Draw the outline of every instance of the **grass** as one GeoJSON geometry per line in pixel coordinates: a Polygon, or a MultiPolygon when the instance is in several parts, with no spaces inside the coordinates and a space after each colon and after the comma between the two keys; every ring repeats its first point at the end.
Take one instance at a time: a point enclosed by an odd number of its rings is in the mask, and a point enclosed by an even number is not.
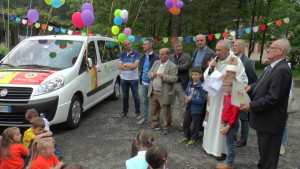
{"type": "MultiPolygon", "coordinates": [[[[295,78],[300,79],[300,71],[298,70],[293,69],[292,72],[293,78],[295,78]]],[[[259,78],[262,74],[264,70],[265,69],[256,69],[256,73],[259,78]]]]}

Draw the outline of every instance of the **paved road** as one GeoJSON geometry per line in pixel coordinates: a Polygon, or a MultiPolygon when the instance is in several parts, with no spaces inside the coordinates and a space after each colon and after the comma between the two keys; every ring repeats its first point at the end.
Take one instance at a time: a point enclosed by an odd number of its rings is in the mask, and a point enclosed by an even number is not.
{"type": "MultiPolygon", "coordinates": [[[[131,146],[132,141],[138,131],[147,128],[149,124],[138,126],[134,117],[133,100],[131,100],[129,117],[123,118],[115,118],[115,115],[120,112],[122,105],[121,99],[116,101],[106,100],[92,108],[85,114],[79,127],[74,130],[62,130],[60,125],[53,128],[57,145],[57,149],[64,153],[64,161],[67,163],[79,163],[83,165],[88,169],[121,169],[125,168],[125,160],[129,158],[130,154],[131,146]]],[[[206,169],[213,168],[217,162],[214,158],[206,154],[202,149],[201,144],[192,148],[187,148],[183,145],[179,145],[178,141],[183,137],[183,133],[173,128],[170,134],[166,136],[157,131],[157,142],[165,145],[169,152],[168,162],[169,162],[168,168],[173,169],[206,169]]],[[[290,114],[289,123],[289,138],[285,156],[280,157],[279,166],[280,169],[300,169],[300,157],[299,153],[300,147],[300,137],[299,133],[300,127],[300,113],[290,114]]],[[[255,130],[250,130],[248,146],[236,149],[236,153],[235,168],[240,169],[255,169],[258,158],[258,153],[255,130]]],[[[300,89],[298,88],[296,93],[300,96],[300,89]]]]}

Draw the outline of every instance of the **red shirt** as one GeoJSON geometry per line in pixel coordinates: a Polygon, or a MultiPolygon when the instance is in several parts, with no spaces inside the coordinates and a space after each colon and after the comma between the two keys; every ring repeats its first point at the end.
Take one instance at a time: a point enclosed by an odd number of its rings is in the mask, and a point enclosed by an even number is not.
{"type": "Polygon", "coordinates": [[[55,166],[59,161],[55,155],[49,157],[49,160],[44,158],[44,157],[39,155],[34,161],[32,166],[31,169],[50,169],[50,168],[55,166]]]}
{"type": "Polygon", "coordinates": [[[26,156],[29,154],[29,150],[25,148],[22,144],[15,143],[11,143],[9,149],[10,147],[10,150],[11,158],[7,159],[1,159],[2,161],[0,168],[1,169],[23,169],[24,167],[24,161],[21,157],[21,155],[26,156]]]}
{"type": "Polygon", "coordinates": [[[222,112],[222,123],[229,122],[229,126],[231,126],[235,123],[238,118],[240,113],[240,109],[237,107],[231,104],[231,95],[224,95],[223,109],[222,112]]]}

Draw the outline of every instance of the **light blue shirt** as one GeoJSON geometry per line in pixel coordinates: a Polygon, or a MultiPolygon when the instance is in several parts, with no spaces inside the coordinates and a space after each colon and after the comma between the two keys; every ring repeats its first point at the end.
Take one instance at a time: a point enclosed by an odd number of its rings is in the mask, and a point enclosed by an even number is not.
{"type": "Polygon", "coordinates": [[[194,66],[195,67],[201,67],[203,59],[207,49],[207,47],[204,47],[206,48],[199,50],[199,48],[195,59],[194,66]]]}
{"type": "Polygon", "coordinates": [[[146,160],[146,151],[139,151],[137,155],[137,156],[134,157],[128,160],[126,160],[126,168],[129,169],[147,169],[148,164],[146,160]]]}

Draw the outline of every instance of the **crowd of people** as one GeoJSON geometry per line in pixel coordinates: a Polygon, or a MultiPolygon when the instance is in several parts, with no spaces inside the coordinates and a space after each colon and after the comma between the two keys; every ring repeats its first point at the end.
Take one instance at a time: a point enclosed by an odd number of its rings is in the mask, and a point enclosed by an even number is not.
{"type": "MultiPolygon", "coordinates": [[[[235,41],[232,48],[228,40],[219,40],[216,45],[216,52],[206,46],[206,36],[199,34],[196,38],[197,49],[193,53],[192,57],[183,51],[183,43],[178,40],[173,41],[172,46],[174,53],[171,53],[169,48],[161,48],[158,55],[153,49],[154,43],[153,39],[146,39],[143,43],[144,52],[142,57],[133,49],[130,40],[123,41],[124,51],[120,56],[118,66],[121,71],[121,85],[123,93],[123,110],[119,117],[125,117],[128,112],[128,95],[130,87],[134,98],[137,125],[150,122],[148,130],[142,131],[134,140],[133,146],[137,150],[132,153],[132,159],[125,161],[128,169],[134,168],[134,160],[143,159],[139,164],[145,166],[150,158],[146,155],[155,140],[155,136],[151,131],[160,131],[164,135],[169,135],[171,126],[178,126],[179,130],[183,131],[183,138],[179,142],[189,147],[199,143],[199,139],[202,139],[202,146],[207,154],[215,156],[217,160],[224,161],[216,165],[216,169],[232,169],[234,164],[234,147],[242,147],[247,145],[249,126],[256,130],[259,153],[260,157],[257,165],[258,169],[273,169],[277,168],[281,146],[282,139],[287,120],[287,109],[292,80],[291,68],[288,63],[287,58],[291,48],[288,40],[284,39],[275,40],[267,50],[267,59],[271,62],[259,79],[255,71],[255,62],[244,55],[246,45],[244,40],[239,39],[235,41]],[[233,95],[232,90],[234,82],[242,84],[252,101],[243,103],[238,106],[232,104],[233,95]],[[203,84],[210,80],[212,74],[220,74],[219,79],[222,83],[215,93],[204,90],[203,84]],[[139,82],[142,87],[142,101],[143,111],[140,112],[138,89],[139,82]],[[237,141],[237,136],[240,124],[241,120],[241,137],[237,141]],[[175,111],[176,97],[180,107],[175,111]]],[[[159,168],[164,166],[158,166],[151,164],[152,168],[159,168]]],[[[161,152],[165,148],[158,148],[161,152]]],[[[160,154],[156,157],[164,157],[160,154]]]]}

